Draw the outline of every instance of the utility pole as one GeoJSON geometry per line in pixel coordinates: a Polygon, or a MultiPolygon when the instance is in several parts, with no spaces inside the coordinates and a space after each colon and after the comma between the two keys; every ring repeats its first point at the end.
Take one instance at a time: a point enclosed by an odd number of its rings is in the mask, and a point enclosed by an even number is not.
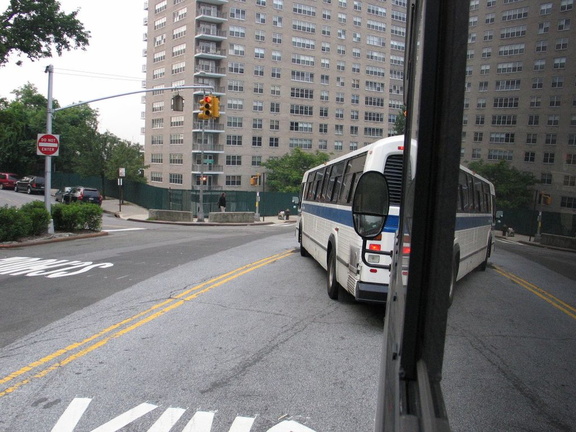
{"type": "MultiPolygon", "coordinates": [[[[45,156],[45,184],[44,197],[45,207],[50,216],[48,228],[48,234],[54,234],[54,225],[51,213],[51,179],[52,167],[51,156],[45,156]]],[[[47,107],[46,134],[52,134],[52,110],[53,98],[52,94],[53,90],[53,65],[48,65],[45,70],[45,73],[48,73],[48,84],[47,107]]]]}

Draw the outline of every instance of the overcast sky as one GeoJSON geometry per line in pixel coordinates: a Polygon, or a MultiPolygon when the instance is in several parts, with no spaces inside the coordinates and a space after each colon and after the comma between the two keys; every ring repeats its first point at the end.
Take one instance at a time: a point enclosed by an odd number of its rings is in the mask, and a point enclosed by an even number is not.
{"type": "MultiPolygon", "coordinates": [[[[50,64],[54,65],[53,87],[53,96],[62,107],[74,103],[143,89],[142,84],[146,77],[142,71],[146,61],[142,51],[146,48],[143,38],[146,28],[143,23],[146,16],[144,9],[144,0],[59,0],[63,11],[68,13],[79,9],[78,18],[91,33],[90,43],[86,50],[65,51],[61,57],[47,58],[32,62],[25,56],[19,57],[11,54],[8,65],[0,68],[0,96],[11,100],[15,97],[11,92],[29,82],[35,85],[39,92],[47,97],[48,83],[48,75],[44,69],[50,64]],[[23,61],[22,66],[15,66],[18,59],[23,61]]],[[[141,114],[144,110],[144,106],[141,102],[144,93],[90,103],[91,107],[99,111],[100,132],[108,131],[123,139],[143,144],[143,137],[140,132],[144,124],[141,114]]],[[[0,0],[0,11],[4,12],[10,0],[0,0]]]]}

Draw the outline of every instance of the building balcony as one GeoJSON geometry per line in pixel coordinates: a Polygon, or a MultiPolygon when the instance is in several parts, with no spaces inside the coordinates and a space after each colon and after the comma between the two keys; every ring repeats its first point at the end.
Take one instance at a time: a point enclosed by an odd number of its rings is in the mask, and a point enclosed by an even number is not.
{"type": "Polygon", "coordinates": [[[220,6],[224,5],[228,3],[228,0],[202,0],[202,3],[205,4],[220,6]]]}
{"type": "Polygon", "coordinates": [[[224,146],[220,144],[207,143],[203,145],[200,143],[193,143],[192,152],[193,153],[199,153],[203,151],[203,152],[208,153],[224,153],[224,146]]]}
{"type": "Polygon", "coordinates": [[[207,29],[199,26],[196,30],[195,40],[204,40],[215,41],[219,42],[227,39],[227,35],[226,31],[222,30],[217,30],[207,29]]]}
{"type": "Polygon", "coordinates": [[[216,123],[214,120],[207,120],[205,121],[195,121],[193,124],[193,132],[200,133],[203,127],[206,133],[224,133],[224,125],[216,123]]]}
{"type": "Polygon", "coordinates": [[[199,8],[196,13],[196,20],[199,21],[214,23],[220,23],[227,22],[227,16],[220,11],[212,8],[199,8]]]}
{"type": "Polygon", "coordinates": [[[224,173],[223,166],[221,165],[207,164],[199,165],[201,164],[193,164],[192,167],[192,174],[199,174],[201,173],[205,175],[215,175],[222,174],[224,173]]]}
{"type": "Polygon", "coordinates": [[[214,60],[218,60],[225,59],[227,55],[226,49],[218,49],[210,48],[196,47],[195,57],[198,58],[209,59],[214,60]]]}

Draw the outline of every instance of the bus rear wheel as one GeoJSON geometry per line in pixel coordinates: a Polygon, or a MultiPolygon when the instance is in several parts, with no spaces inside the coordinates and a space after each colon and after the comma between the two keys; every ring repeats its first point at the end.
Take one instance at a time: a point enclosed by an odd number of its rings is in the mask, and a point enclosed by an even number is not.
{"type": "Polygon", "coordinates": [[[328,260],[327,273],[327,292],[329,297],[334,300],[338,300],[339,285],[337,281],[336,274],[336,254],[333,248],[329,252],[328,260]]]}
{"type": "Polygon", "coordinates": [[[298,232],[298,239],[300,246],[300,255],[303,257],[309,257],[310,255],[307,250],[303,247],[302,242],[302,225],[300,224],[298,232]]]}
{"type": "Polygon", "coordinates": [[[484,271],[487,269],[488,263],[488,258],[489,260],[492,245],[490,241],[487,246],[485,260],[480,264],[478,268],[480,271],[484,271]]]}

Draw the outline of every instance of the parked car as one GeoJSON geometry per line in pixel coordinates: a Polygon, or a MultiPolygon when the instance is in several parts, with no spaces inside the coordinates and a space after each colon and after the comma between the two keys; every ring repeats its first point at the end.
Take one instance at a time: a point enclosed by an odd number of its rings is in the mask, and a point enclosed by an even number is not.
{"type": "Polygon", "coordinates": [[[18,180],[18,178],[17,174],[11,173],[0,173],[0,190],[5,189],[14,189],[16,181],[18,180]]]}
{"type": "Polygon", "coordinates": [[[70,193],[72,189],[72,187],[67,186],[62,189],[58,190],[55,194],[55,201],[58,202],[65,203],[63,202],[68,202],[70,198],[70,193]]]}
{"type": "Polygon", "coordinates": [[[44,177],[34,176],[26,176],[16,182],[14,189],[17,192],[25,192],[29,194],[35,193],[39,193],[43,194],[45,186],[45,181],[44,177]]]}
{"type": "Polygon", "coordinates": [[[64,202],[78,202],[91,203],[101,205],[103,198],[98,189],[94,188],[85,187],[81,186],[72,188],[69,195],[69,200],[64,202]]]}

